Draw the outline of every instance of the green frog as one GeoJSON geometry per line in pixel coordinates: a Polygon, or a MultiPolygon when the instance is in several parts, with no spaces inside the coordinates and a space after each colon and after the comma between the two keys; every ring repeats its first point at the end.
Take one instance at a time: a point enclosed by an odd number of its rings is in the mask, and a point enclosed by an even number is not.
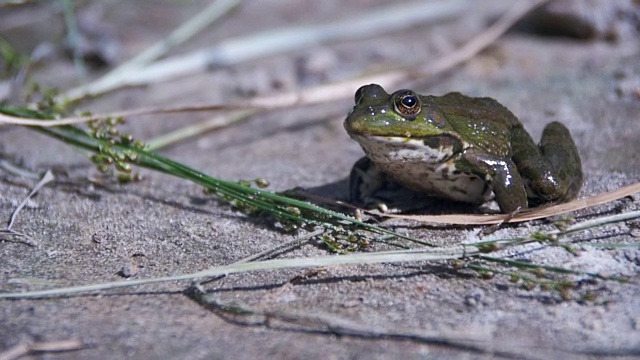
{"type": "Polygon", "coordinates": [[[544,129],[540,144],[536,145],[519,120],[506,108],[491,98],[473,98],[455,92],[440,96],[422,96],[411,90],[399,90],[390,95],[377,83],[360,87],[355,94],[355,105],[343,124],[349,135],[361,145],[366,155],[355,164],[350,176],[350,194],[352,202],[363,203],[368,207],[375,205],[386,211],[385,205],[376,199],[376,192],[392,183],[427,195],[480,205],[494,197],[502,213],[510,213],[546,202],[566,202],[576,197],[582,185],[583,175],[579,153],[568,129],[560,122],[551,122],[544,129]]]}

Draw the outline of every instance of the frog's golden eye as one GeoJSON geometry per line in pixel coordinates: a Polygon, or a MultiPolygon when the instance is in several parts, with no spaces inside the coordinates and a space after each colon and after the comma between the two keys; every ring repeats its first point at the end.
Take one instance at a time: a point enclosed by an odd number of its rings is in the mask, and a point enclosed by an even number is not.
{"type": "Polygon", "coordinates": [[[421,105],[419,97],[416,94],[409,90],[403,90],[396,93],[394,100],[394,105],[396,112],[404,116],[413,117],[419,113],[421,109],[421,105]]]}

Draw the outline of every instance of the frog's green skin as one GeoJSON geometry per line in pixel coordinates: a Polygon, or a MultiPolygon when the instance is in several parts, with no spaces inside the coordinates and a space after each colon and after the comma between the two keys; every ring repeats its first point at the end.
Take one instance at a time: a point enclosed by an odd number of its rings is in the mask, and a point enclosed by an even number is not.
{"type": "Polygon", "coordinates": [[[545,127],[540,144],[536,145],[517,118],[507,109],[492,98],[471,98],[458,93],[450,93],[441,97],[418,95],[410,90],[400,90],[390,95],[379,85],[374,84],[361,87],[356,93],[354,108],[343,123],[350,136],[362,146],[367,156],[356,163],[351,174],[350,185],[352,202],[374,203],[375,195],[390,179],[409,189],[452,200],[479,204],[488,200],[493,192],[501,211],[507,213],[529,207],[529,202],[563,202],[576,198],[583,181],[581,161],[573,140],[567,128],[559,122],[552,122],[545,127]]]}

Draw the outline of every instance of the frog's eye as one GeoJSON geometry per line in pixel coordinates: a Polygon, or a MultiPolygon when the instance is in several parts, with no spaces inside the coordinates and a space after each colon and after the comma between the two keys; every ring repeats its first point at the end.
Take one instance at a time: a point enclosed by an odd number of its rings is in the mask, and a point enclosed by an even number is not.
{"type": "Polygon", "coordinates": [[[419,113],[421,109],[421,105],[419,97],[416,94],[409,90],[403,90],[396,93],[394,100],[394,104],[396,112],[404,116],[413,117],[419,113]]]}

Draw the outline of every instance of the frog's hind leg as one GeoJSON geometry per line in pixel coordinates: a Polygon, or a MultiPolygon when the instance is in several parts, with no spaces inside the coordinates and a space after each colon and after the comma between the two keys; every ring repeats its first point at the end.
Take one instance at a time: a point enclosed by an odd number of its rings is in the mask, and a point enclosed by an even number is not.
{"type": "Polygon", "coordinates": [[[577,148],[569,131],[561,122],[552,122],[547,125],[543,131],[540,146],[541,151],[543,155],[553,169],[557,181],[563,184],[564,194],[557,199],[564,202],[575,198],[582,187],[583,181],[583,173],[581,161],[577,148]]]}
{"type": "Polygon", "coordinates": [[[558,122],[552,122],[545,127],[539,147],[535,144],[527,132],[520,126],[512,129],[512,158],[516,165],[518,170],[526,184],[528,194],[530,198],[539,198],[545,201],[567,201],[576,197],[582,185],[583,177],[581,161],[577,149],[568,129],[562,124],[558,122]]]}

